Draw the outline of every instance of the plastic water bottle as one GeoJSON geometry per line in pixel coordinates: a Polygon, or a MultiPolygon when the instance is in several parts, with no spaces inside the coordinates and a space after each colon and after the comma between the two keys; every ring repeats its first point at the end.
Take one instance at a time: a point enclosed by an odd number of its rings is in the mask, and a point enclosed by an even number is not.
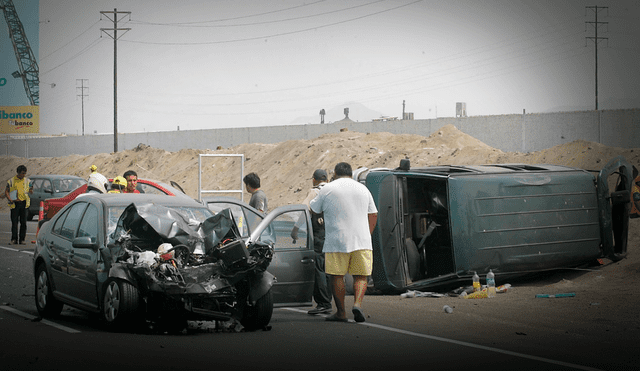
{"type": "Polygon", "coordinates": [[[486,277],[487,289],[487,294],[489,298],[497,296],[496,295],[495,276],[491,269],[490,270],[486,277]]]}
{"type": "Polygon", "coordinates": [[[480,279],[477,273],[478,272],[474,272],[473,279],[473,288],[474,292],[480,291],[481,289],[480,279]]]}

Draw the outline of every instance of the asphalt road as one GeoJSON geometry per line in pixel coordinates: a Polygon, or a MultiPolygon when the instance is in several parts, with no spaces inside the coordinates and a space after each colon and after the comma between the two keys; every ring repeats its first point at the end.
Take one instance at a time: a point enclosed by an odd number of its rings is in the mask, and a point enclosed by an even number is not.
{"type": "MultiPolygon", "coordinates": [[[[481,304],[456,298],[425,298],[403,299],[397,296],[366,296],[365,303],[366,323],[334,323],[324,321],[323,317],[306,315],[307,308],[281,308],[275,310],[270,331],[242,332],[215,330],[213,323],[191,323],[190,330],[178,335],[132,332],[113,333],[105,330],[95,317],[66,306],[61,316],[52,321],[39,319],[34,302],[34,282],[31,265],[33,245],[9,246],[8,237],[0,240],[0,370],[174,370],[224,369],[293,370],[434,370],[464,369],[473,370],[606,370],[637,369],[634,356],[637,343],[612,344],[596,334],[590,335],[570,333],[562,328],[538,327],[527,318],[516,313],[498,316],[490,315],[500,310],[500,300],[508,300],[506,294],[481,304]],[[446,304],[454,307],[453,314],[445,313],[442,308],[446,304]],[[480,310],[480,306],[489,306],[490,311],[480,310]]],[[[7,231],[6,217],[0,214],[0,227],[7,231]]],[[[29,231],[35,233],[37,221],[29,223],[29,231]]]]}

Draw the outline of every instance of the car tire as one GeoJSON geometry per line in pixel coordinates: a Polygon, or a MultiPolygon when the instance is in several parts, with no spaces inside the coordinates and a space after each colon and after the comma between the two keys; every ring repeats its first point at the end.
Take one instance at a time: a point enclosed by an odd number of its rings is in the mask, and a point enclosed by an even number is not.
{"type": "Polygon", "coordinates": [[[269,324],[273,313],[273,300],[272,291],[270,288],[268,292],[256,301],[255,305],[251,306],[246,306],[244,312],[242,320],[240,322],[245,329],[249,331],[253,331],[264,328],[269,324]]]}
{"type": "Polygon", "coordinates": [[[46,269],[45,264],[41,263],[36,270],[35,283],[35,300],[38,313],[43,317],[54,317],[60,314],[64,304],[53,297],[52,290],[52,283],[46,269]]]}
{"type": "Polygon", "coordinates": [[[139,292],[135,287],[126,281],[114,279],[110,279],[105,285],[102,304],[102,313],[107,325],[113,328],[119,328],[134,321],[138,312],[139,304],[139,292]]]}
{"type": "Polygon", "coordinates": [[[27,211],[27,215],[26,217],[27,221],[32,221],[34,216],[36,215],[34,214],[32,214],[28,209],[27,211]]]}

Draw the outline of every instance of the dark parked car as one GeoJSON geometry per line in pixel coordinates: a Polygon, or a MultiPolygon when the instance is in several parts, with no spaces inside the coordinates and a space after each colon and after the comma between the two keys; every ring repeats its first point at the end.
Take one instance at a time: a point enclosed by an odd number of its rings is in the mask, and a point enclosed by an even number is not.
{"type": "Polygon", "coordinates": [[[133,194],[87,194],[73,200],[50,220],[42,225],[37,238],[34,263],[36,307],[42,316],[59,315],[64,304],[91,312],[100,313],[108,325],[119,326],[143,319],[178,330],[184,328],[187,320],[237,320],[247,329],[259,329],[269,324],[273,307],[272,286],[275,278],[266,270],[273,257],[275,237],[271,223],[289,212],[299,212],[304,207],[277,209],[244,240],[234,221],[230,210],[222,210],[215,214],[202,204],[188,198],[133,194]]]}
{"type": "Polygon", "coordinates": [[[33,192],[30,196],[31,199],[30,206],[27,212],[27,219],[32,220],[34,216],[39,214],[40,202],[52,198],[58,198],[66,196],[71,192],[88,183],[86,180],[76,176],[66,175],[59,175],[49,174],[47,175],[41,175],[29,176],[33,187],[33,192]]]}
{"type": "Polygon", "coordinates": [[[354,178],[366,185],[372,194],[379,212],[377,226],[372,237],[374,259],[372,279],[374,288],[384,293],[397,293],[408,289],[421,290],[463,281],[471,282],[472,273],[487,274],[491,268],[498,279],[512,275],[588,264],[605,255],[615,261],[626,256],[632,167],[624,158],[618,157],[611,160],[596,176],[586,170],[554,165],[500,164],[477,166],[443,166],[411,168],[407,159],[396,169],[360,169],[354,172],[354,178]]]}
{"type": "MultiPolygon", "coordinates": [[[[287,306],[311,306],[314,280],[314,268],[313,233],[307,233],[309,220],[301,225],[298,240],[293,241],[291,237],[291,231],[298,218],[308,218],[308,212],[303,205],[291,206],[288,213],[278,215],[263,233],[275,241],[275,254],[268,269],[276,278],[273,288],[274,305],[278,307],[287,306]]],[[[238,228],[243,239],[247,239],[258,227],[265,217],[263,213],[236,198],[230,197],[209,197],[202,200],[212,211],[217,212],[229,208],[232,212],[238,228]]]]}

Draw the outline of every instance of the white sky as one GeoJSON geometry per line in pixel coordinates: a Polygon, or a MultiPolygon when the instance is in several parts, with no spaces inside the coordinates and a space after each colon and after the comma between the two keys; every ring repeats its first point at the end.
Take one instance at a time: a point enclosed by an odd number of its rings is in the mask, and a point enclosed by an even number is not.
{"type": "MultiPolygon", "coordinates": [[[[113,83],[114,41],[99,28],[113,28],[113,24],[99,11],[131,11],[131,18],[122,14],[118,28],[131,28],[117,42],[118,132],[208,129],[226,127],[288,125],[300,117],[318,117],[319,110],[342,109],[346,102],[357,102],[384,115],[402,116],[402,100],[416,119],[455,116],[455,102],[466,102],[468,116],[542,112],[595,108],[595,43],[585,38],[594,36],[595,11],[585,6],[609,7],[598,12],[599,35],[609,39],[598,42],[599,109],[640,108],[640,1],[524,0],[423,1],[411,0],[263,0],[249,1],[227,0],[145,0],[125,1],[53,0],[40,2],[40,79],[41,133],[82,134],[82,105],[78,79],[87,79],[84,103],[85,133],[112,133],[114,125],[113,83]]],[[[376,117],[349,117],[365,122],[376,117]]],[[[332,122],[345,116],[325,118],[332,122]]]]}

